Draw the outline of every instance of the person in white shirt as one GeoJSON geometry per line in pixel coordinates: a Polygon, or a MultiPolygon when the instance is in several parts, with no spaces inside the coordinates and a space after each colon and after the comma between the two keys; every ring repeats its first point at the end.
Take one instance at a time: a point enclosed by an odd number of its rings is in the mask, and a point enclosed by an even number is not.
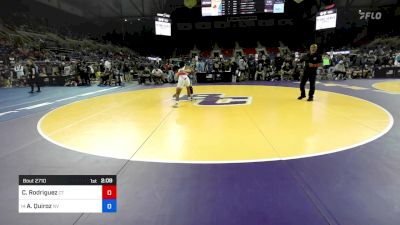
{"type": "Polygon", "coordinates": [[[105,69],[111,71],[111,62],[107,60],[104,62],[104,65],[105,69]]]}
{"type": "Polygon", "coordinates": [[[400,54],[399,54],[395,57],[394,62],[394,64],[396,67],[400,67],[400,54]]]}
{"type": "Polygon", "coordinates": [[[93,65],[89,65],[88,68],[89,72],[88,70],[89,74],[90,79],[91,78],[95,78],[95,71],[93,67],[93,65]]]}
{"type": "Polygon", "coordinates": [[[71,74],[71,67],[68,63],[64,68],[64,76],[70,76],[71,74]]]}
{"type": "Polygon", "coordinates": [[[239,79],[242,80],[245,78],[245,72],[248,66],[246,61],[242,58],[240,58],[238,63],[239,71],[238,76],[242,78],[239,79]]]}
{"type": "Polygon", "coordinates": [[[335,80],[342,79],[346,79],[346,71],[345,66],[343,61],[341,60],[334,68],[333,74],[334,72],[335,76],[335,80]]]}
{"type": "Polygon", "coordinates": [[[156,66],[155,66],[151,73],[152,74],[152,78],[155,84],[162,84],[163,72],[161,69],[156,66]]]}
{"type": "Polygon", "coordinates": [[[17,79],[21,79],[22,76],[24,76],[24,68],[21,64],[17,64],[14,68],[15,73],[16,71],[17,79]]]}

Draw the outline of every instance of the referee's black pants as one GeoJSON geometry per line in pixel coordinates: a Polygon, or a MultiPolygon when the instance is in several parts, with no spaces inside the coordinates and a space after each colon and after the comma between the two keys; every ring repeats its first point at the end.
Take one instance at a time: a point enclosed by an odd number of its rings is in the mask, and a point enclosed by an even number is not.
{"type": "Polygon", "coordinates": [[[38,93],[40,90],[40,82],[38,78],[36,77],[34,78],[30,78],[29,80],[29,84],[31,88],[31,92],[35,91],[34,90],[34,86],[36,83],[38,93]]]}
{"type": "Polygon", "coordinates": [[[304,73],[303,77],[301,79],[300,88],[301,92],[301,96],[304,97],[306,96],[305,91],[305,86],[308,80],[310,84],[309,94],[309,98],[313,98],[315,91],[316,74],[304,73]]]}

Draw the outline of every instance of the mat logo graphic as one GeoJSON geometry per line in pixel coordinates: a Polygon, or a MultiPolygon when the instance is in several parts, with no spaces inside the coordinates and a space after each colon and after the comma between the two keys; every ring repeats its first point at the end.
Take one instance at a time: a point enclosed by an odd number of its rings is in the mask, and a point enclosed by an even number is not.
{"type": "MultiPolygon", "coordinates": [[[[197,102],[196,105],[201,106],[228,106],[243,105],[247,105],[251,104],[252,100],[252,97],[242,96],[224,96],[224,94],[217,94],[211,93],[213,94],[194,94],[193,97],[197,102]]],[[[188,100],[188,96],[184,96],[182,100],[188,100]]]]}
{"type": "Polygon", "coordinates": [[[360,20],[364,20],[362,19],[369,20],[367,19],[380,20],[382,17],[382,13],[380,12],[364,12],[360,10],[359,9],[360,20]]]}

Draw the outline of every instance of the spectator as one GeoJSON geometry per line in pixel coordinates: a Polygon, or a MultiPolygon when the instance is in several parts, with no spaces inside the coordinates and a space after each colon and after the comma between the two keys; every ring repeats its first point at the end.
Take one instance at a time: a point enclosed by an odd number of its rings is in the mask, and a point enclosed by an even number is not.
{"type": "Polygon", "coordinates": [[[104,63],[104,67],[106,71],[108,69],[110,72],[112,68],[111,66],[111,62],[108,60],[107,59],[104,63]]]}
{"type": "Polygon", "coordinates": [[[151,73],[153,78],[154,83],[157,84],[161,84],[159,85],[163,84],[163,72],[160,68],[156,67],[155,66],[151,73]]]}
{"type": "Polygon", "coordinates": [[[107,70],[103,73],[101,73],[100,82],[99,86],[100,85],[110,85],[110,80],[111,78],[109,77],[112,77],[112,74],[110,70],[107,70]]]}
{"type": "Polygon", "coordinates": [[[142,64],[141,68],[144,70],[140,70],[141,72],[139,76],[139,84],[144,84],[146,83],[146,79],[148,79],[150,83],[151,81],[151,72],[149,68],[147,67],[149,66],[143,66],[142,64]]]}
{"type": "Polygon", "coordinates": [[[257,65],[257,67],[254,78],[255,82],[258,78],[259,75],[261,80],[265,80],[265,67],[263,65],[262,61],[260,60],[257,65]]]}
{"type": "Polygon", "coordinates": [[[344,79],[345,81],[346,77],[346,70],[343,60],[342,60],[334,67],[334,71],[333,72],[335,76],[334,79],[336,80],[340,79],[344,79]]]}
{"type": "Polygon", "coordinates": [[[275,60],[274,64],[276,69],[279,70],[281,68],[282,68],[283,63],[284,61],[280,54],[281,53],[278,53],[275,58],[275,60]]]}
{"type": "Polygon", "coordinates": [[[280,69],[281,80],[292,80],[293,66],[291,65],[287,62],[285,62],[284,65],[283,64],[281,71],[280,69]]]}
{"type": "Polygon", "coordinates": [[[253,55],[250,55],[248,62],[249,74],[249,76],[248,74],[250,80],[252,80],[255,74],[257,69],[257,65],[258,65],[253,55]]]}
{"type": "Polygon", "coordinates": [[[22,63],[19,63],[15,65],[14,70],[16,74],[17,78],[17,80],[21,80],[24,75],[24,67],[20,64],[22,63]]]}
{"type": "Polygon", "coordinates": [[[239,80],[244,80],[246,76],[245,73],[246,73],[246,69],[248,68],[247,62],[242,58],[240,58],[239,61],[238,65],[239,69],[239,73],[238,74],[239,80]]]}
{"type": "Polygon", "coordinates": [[[89,64],[88,63],[87,69],[89,73],[89,79],[91,79],[96,78],[95,73],[95,71],[93,65],[89,64]]]}
{"type": "Polygon", "coordinates": [[[293,75],[292,75],[294,80],[296,81],[300,81],[300,80],[302,69],[301,63],[297,62],[295,65],[295,67],[293,71],[293,75]]]}
{"type": "Polygon", "coordinates": [[[238,66],[235,60],[232,60],[231,67],[232,79],[232,83],[236,83],[237,78],[238,74],[238,66]]]}
{"type": "Polygon", "coordinates": [[[109,82],[111,86],[111,79],[114,78],[115,78],[115,85],[122,86],[122,75],[123,75],[120,71],[120,70],[117,65],[115,65],[113,71],[113,75],[114,76],[110,77],[110,81],[109,82]]]}
{"type": "Polygon", "coordinates": [[[129,82],[131,79],[130,73],[130,69],[127,62],[126,62],[122,64],[122,71],[125,82],[129,82]]]}
{"type": "Polygon", "coordinates": [[[395,57],[394,64],[395,66],[400,67],[400,54],[399,54],[395,57]]]}
{"type": "Polygon", "coordinates": [[[71,66],[69,64],[65,64],[63,71],[64,71],[64,76],[70,76],[71,74],[71,66]]]}

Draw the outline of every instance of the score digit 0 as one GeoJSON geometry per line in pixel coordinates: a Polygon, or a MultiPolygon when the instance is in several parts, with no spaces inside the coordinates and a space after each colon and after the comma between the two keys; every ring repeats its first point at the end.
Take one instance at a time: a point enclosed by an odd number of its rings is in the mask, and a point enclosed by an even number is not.
{"type": "Polygon", "coordinates": [[[103,199],[116,199],[117,195],[117,190],[115,185],[103,185],[103,199]]]}

